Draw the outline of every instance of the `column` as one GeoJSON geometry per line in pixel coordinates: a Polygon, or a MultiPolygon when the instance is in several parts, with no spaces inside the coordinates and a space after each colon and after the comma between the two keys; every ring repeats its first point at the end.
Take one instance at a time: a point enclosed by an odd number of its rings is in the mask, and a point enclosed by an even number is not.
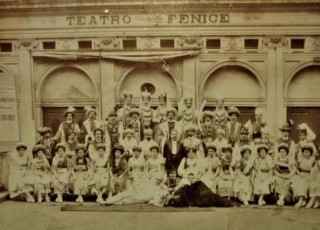
{"type": "Polygon", "coordinates": [[[196,89],[197,85],[196,78],[196,60],[193,56],[192,58],[185,58],[183,61],[183,96],[184,98],[189,97],[193,98],[193,105],[195,109],[196,107],[196,98],[197,100],[196,93],[196,89]]]}
{"type": "Polygon", "coordinates": [[[21,141],[27,144],[29,151],[35,144],[36,140],[35,136],[36,130],[35,130],[34,107],[34,91],[32,73],[32,60],[31,53],[32,49],[37,46],[37,41],[33,40],[23,40],[16,43],[18,49],[19,47],[19,54],[20,58],[19,65],[18,84],[20,93],[20,105],[18,109],[19,116],[20,134],[21,141]]]}
{"type": "Polygon", "coordinates": [[[101,60],[101,81],[100,86],[101,84],[101,90],[102,116],[103,121],[108,115],[108,114],[113,108],[115,104],[115,77],[114,62],[110,60],[106,61],[107,60],[101,60]]]}

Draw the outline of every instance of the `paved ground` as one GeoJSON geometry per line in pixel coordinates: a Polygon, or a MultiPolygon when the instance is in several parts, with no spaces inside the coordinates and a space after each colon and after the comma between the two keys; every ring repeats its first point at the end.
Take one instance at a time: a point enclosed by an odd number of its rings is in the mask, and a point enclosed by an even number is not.
{"type": "MultiPolygon", "coordinates": [[[[293,207],[286,207],[266,206],[262,208],[255,206],[236,208],[219,208],[205,209],[205,211],[188,212],[184,211],[164,212],[143,212],[127,211],[131,209],[135,210],[139,209],[139,205],[132,205],[126,212],[94,211],[61,211],[61,206],[53,203],[47,204],[33,204],[22,202],[8,201],[0,202],[0,229],[3,230],[56,230],[105,229],[109,230],[118,229],[143,230],[160,229],[171,230],[169,229],[182,230],[188,229],[237,230],[248,230],[252,229],[267,230],[273,229],[280,230],[284,229],[297,230],[320,230],[320,209],[297,209],[293,207]]],[[[96,205],[95,203],[85,203],[85,205],[91,206],[96,205]]],[[[68,205],[75,205],[75,203],[67,202],[68,205]]]]}

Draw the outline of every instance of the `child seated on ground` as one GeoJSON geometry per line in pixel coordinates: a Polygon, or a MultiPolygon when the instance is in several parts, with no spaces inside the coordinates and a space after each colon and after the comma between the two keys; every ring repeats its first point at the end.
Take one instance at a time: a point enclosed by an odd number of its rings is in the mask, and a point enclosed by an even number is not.
{"type": "Polygon", "coordinates": [[[177,177],[177,173],[176,170],[173,170],[169,172],[169,175],[167,179],[163,182],[165,186],[169,192],[170,193],[174,192],[178,187],[180,183],[180,178],[177,177]]]}

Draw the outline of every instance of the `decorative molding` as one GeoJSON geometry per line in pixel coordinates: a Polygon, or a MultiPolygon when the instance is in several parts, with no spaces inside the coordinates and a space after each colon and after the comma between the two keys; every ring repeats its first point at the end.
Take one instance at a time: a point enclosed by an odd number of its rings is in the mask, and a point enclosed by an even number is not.
{"type": "Polygon", "coordinates": [[[100,39],[95,39],[94,42],[94,47],[98,49],[108,49],[119,48],[120,43],[119,38],[98,38],[100,39]]]}
{"type": "Polygon", "coordinates": [[[78,45],[76,40],[75,39],[72,39],[68,40],[59,40],[56,42],[57,46],[57,49],[62,49],[66,50],[73,49],[78,49],[78,45]]]}
{"type": "Polygon", "coordinates": [[[145,49],[160,48],[160,38],[146,37],[141,37],[137,39],[137,45],[138,49],[145,49]]]}
{"type": "Polygon", "coordinates": [[[203,39],[201,37],[197,36],[189,36],[187,37],[182,37],[177,39],[177,44],[181,47],[193,48],[194,47],[203,47],[203,39]]]}
{"type": "Polygon", "coordinates": [[[39,44],[39,42],[38,41],[33,39],[34,40],[22,40],[16,41],[15,45],[17,46],[15,47],[22,49],[26,49],[30,50],[36,48],[39,44]]]}
{"type": "Polygon", "coordinates": [[[286,37],[282,36],[268,36],[263,38],[263,43],[269,47],[269,48],[273,48],[282,46],[287,44],[288,43],[288,39],[286,37]]]}
{"type": "Polygon", "coordinates": [[[316,51],[320,51],[320,37],[316,37],[315,39],[314,37],[314,40],[312,44],[314,46],[312,47],[313,49],[311,50],[316,51]]]}
{"type": "Polygon", "coordinates": [[[223,42],[224,44],[222,48],[226,51],[240,51],[242,47],[242,39],[239,37],[233,37],[231,38],[227,38],[223,39],[223,42]]]}

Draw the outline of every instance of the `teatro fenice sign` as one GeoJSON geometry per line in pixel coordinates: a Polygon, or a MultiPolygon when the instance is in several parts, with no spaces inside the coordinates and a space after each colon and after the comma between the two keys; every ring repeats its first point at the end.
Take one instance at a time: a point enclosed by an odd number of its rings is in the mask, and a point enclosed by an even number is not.
{"type": "Polygon", "coordinates": [[[84,15],[66,16],[65,21],[68,26],[119,26],[123,26],[143,24],[148,25],[148,24],[153,25],[155,24],[160,25],[209,25],[223,23],[230,23],[230,18],[229,14],[223,13],[197,13],[195,14],[156,14],[134,15],[130,15],[126,14],[122,15],[113,14],[99,15],[84,15]]]}

